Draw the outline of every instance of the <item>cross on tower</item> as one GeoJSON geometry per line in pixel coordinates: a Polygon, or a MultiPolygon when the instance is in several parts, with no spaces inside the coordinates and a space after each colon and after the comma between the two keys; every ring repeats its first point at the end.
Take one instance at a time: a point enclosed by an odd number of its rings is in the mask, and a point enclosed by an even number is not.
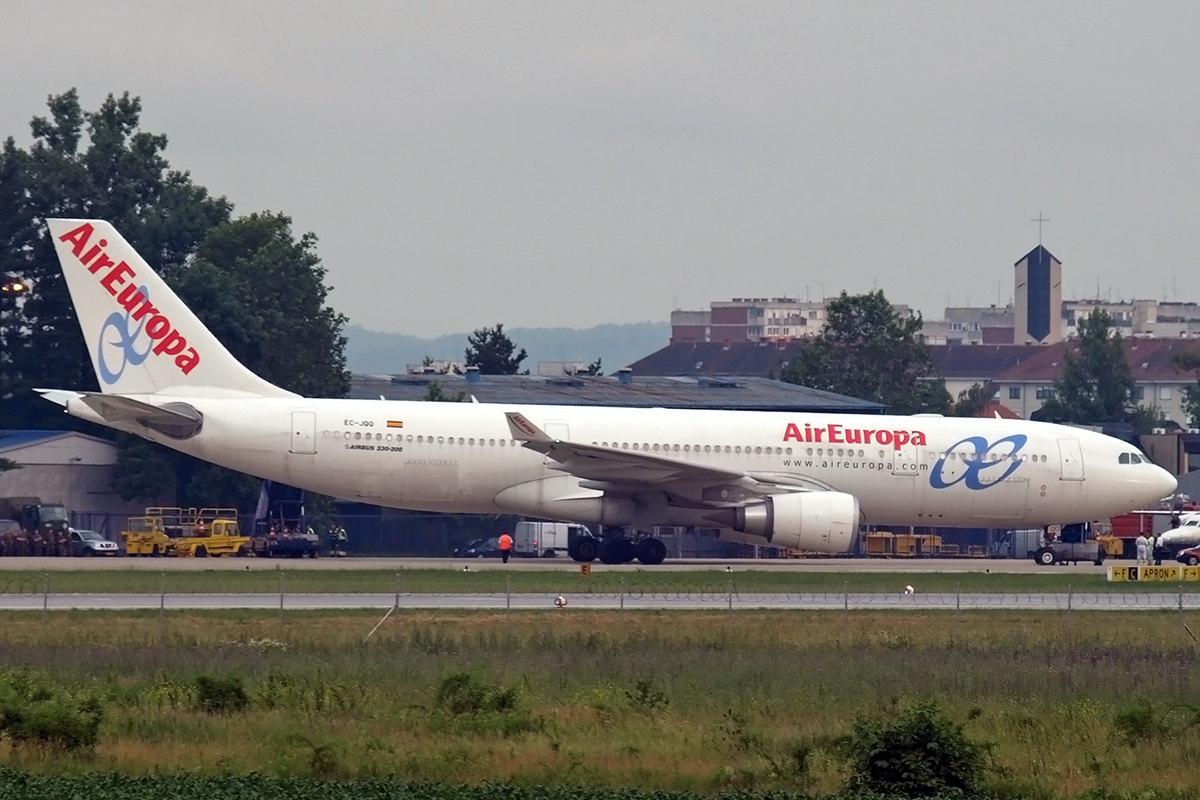
{"type": "Polygon", "coordinates": [[[1038,223],[1039,227],[1039,247],[1042,243],[1042,224],[1051,220],[1042,217],[1042,212],[1039,211],[1039,215],[1038,218],[1030,220],[1030,221],[1038,223]]]}

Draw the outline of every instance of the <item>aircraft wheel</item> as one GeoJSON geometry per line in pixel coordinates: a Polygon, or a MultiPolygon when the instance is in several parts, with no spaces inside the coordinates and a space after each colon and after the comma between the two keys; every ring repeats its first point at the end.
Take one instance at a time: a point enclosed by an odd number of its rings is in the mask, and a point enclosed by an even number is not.
{"type": "Polygon", "coordinates": [[[666,548],[664,543],[655,538],[649,538],[639,541],[636,547],[636,557],[639,562],[645,565],[655,565],[660,564],[665,560],[666,554],[666,548]]]}
{"type": "Polygon", "coordinates": [[[569,554],[573,560],[583,563],[588,563],[596,560],[599,555],[600,542],[593,537],[582,537],[573,542],[569,550],[569,554]]]}
{"type": "Polygon", "coordinates": [[[1040,565],[1045,566],[1051,566],[1055,564],[1057,560],[1057,557],[1053,550],[1046,548],[1038,551],[1035,555],[1035,562],[1040,565]]]}
{"type": "Polygon", "coordinates": [[[628,563],[635,558],[637,551],[637,545],[623,536],[604,540],[599,547],[599,559],[606,564],[617,564],[628,563]]]}

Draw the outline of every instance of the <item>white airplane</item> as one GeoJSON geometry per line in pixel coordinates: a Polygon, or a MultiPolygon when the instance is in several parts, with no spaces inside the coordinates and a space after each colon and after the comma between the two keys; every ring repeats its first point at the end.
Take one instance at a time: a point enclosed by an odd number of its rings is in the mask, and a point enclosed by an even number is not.
{"type": "Polygon", "coordinates": [[[72,415],[136,435],[224,467],[317,492],[390,507],[435,512],[510,514],[626,529],[628,535],[579,539],[570,554],[578,560],[662,562],[666,547],[651,535],[656,525],[719,529],[719,536],[740,542],[834,553],[849,552],[862,525],[1018,528],[1079,523],[1129,511],[1174,493],[1177,480],[1120,440],[1077,428],[1016,420],[603,407],[531,406],[304,398],[268,383],[239,364],[107,221],[53,218],[48,224],[102,391],[37,390],[72,415]]]}

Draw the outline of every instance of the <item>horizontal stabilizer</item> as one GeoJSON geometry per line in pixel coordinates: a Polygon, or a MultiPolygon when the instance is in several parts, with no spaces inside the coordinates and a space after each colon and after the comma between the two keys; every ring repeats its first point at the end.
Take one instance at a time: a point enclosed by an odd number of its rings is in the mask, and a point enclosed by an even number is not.
{"type": "Polygon", "coordinates": [[[135,423],[173,438],[187,438],[199,432],[203,422],[201,413],[187,403],[173,402],[157,406],[119,395],[91,393],[82,393],[80,401],[105,420],[112,423],[135,423]]]}

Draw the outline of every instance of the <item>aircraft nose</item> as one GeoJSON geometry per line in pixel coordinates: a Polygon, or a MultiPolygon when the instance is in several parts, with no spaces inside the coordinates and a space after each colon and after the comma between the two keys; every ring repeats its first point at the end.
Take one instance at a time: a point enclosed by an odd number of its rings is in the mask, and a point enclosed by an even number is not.
{"type": "Polygon", "coordinates": [[[1176,493],[1178,486],[1178,481],[1176,477],[1166,470],[1160,467],[1156,467],[1156,473],[1153,480],[1153,484],[1157,492],[1155,499],[1163,499],[1176,493]]]}

